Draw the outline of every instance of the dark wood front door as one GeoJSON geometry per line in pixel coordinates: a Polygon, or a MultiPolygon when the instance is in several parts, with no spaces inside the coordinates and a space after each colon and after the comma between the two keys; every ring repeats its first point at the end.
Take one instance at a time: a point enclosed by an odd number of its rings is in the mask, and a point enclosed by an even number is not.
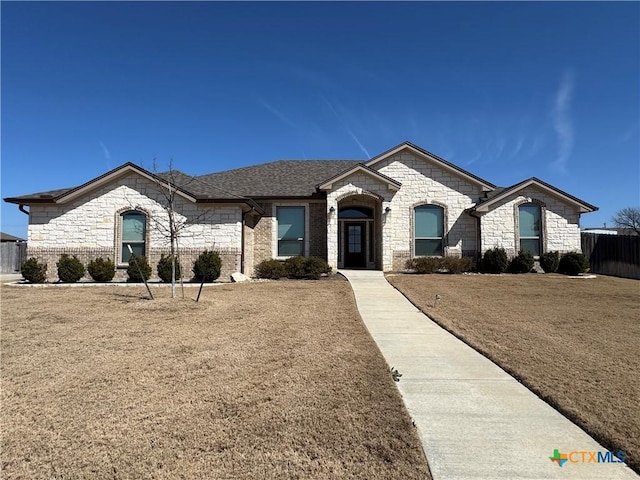
{"type": "Polygon", "coordinates": [[[344,264],[345,268],[366,268],[366,222],[344,222],[344,243],[345,241],[344,264]]]}

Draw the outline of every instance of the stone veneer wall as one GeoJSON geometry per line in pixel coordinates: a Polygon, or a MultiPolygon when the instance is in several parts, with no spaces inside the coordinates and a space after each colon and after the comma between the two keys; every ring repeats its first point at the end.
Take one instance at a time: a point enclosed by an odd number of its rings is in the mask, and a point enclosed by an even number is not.
{"type": "Polygon", "coordinates": [[[538,188],[529,187],[504,199],[499,205],[481,217],[481,247],[482,253],[489,249],[496,247],[503,247],[509,256],[515,256],[519,250],[518,241],[518,213],[517,208],[520,204],[533,201],[542,205],[543,218],[543,252],[556,250],[560,252],[581,251],[581,243],[579,221],[579,212],[576,207],[570,205],[538,188]]]}
{"type": "MultiPolygon", "coordinates": [[[[420,204],[434,204],[445,207],[445,221],[446,227],[445,254],[450,256],[475,255],[477,248],[477,221],[466,213],[465,209],[472,207],[482,195],[481,187],[443,169],[433,163],[415,156],[405,151],[384,160],[373,166],[379,172],[402,183],[401,189],[396,192],[388,189],[387,184],[365,173],[358,173],[335,183],[327,199],[327,208],[333,206],[337,209],[337,204],[340,199],[353,194],[371,193],[382,201],[382,206],[379,220],[382,224],[382,267],[384,271],[404,269],[404,262],[413,255],[413,208],[420,204]],[[390,213],[384,213],[387,207],[391,208],[390,213]]],[[[335,268],[337,264],[337,246],[333,240],[337,234],[337,220],[332,216],[328,225],[329,263],[335,268]]]]}
{"type": "MultiPolygon", "coordinates": [[[[49,278],[56,278],[56,263],[61,253],[76,254],[86,264],[92,258],[102,256],[117,260],[120,254],[120,216],[124,211],[137,209],[146,213],[148,217],[147,234],[147,252],[154,270],[161,253],[169,253],[169,241],[156,225],[167,224],[167,212],[162,208],[163,197],[159,186],[149,179],[134,173],[130,173],[89,193],[88,195],[65,204],[35,204],[30,207],[27,256],[34,256],[47,263],[49,278]]],[[[186,220],[189,225],[180,234],[180,247],[185,256],[183,263],[185,276],[191,275],[191,259],[205,249],[222,251],[224,276],[240,268],[242,225],[242,212],[240,206],[223,204],[211,205],[198,205],[181,197],[176,197],[175,209],[180,220],[186,220]]]]}

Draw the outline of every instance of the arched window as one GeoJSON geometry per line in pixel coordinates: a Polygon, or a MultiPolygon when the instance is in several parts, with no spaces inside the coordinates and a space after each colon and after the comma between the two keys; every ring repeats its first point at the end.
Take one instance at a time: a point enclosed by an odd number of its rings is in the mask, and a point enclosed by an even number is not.
{"type": "Polygon", "coordinates": [[[362,207],[347,207],[340,209],[338,217],[340,219],[368,219],[373,218],[372,208],[362,207]]]}
{"type": "Polygon", "coordinates": [[[128,246],[130,246],[134,254],[141,256],[146,254],[146,215],[138,211],[129,211],[121,214],[121,237],[122,241],[121,248],[121,263],[127,263],[131,255],[128,246]]]}
{"type": "Polygon", "coordinates": [[[532,203],[526,203],[518,206],[519,220],[519,233],[520,249],[527,251],[534,256],[539,256],[541,253],[542,238],[541,219],[541,209],[539,205],[532,203]]]}
{"type": "Polygon", "coordinates": [[[434,205],[421,205],[414,208],[414,252],[415,256],[443,256],[444,252],[443,246],[444,228],[444,208],[434,205]]]}

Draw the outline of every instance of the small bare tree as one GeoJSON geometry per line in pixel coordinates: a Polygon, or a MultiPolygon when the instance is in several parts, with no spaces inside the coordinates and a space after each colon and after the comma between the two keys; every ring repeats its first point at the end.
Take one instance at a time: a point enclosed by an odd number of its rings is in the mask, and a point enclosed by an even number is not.
{"type": "Polygon", "coordinates": [[[617,228],[620,228],[634,231],[638,235],[640,235],[640,207],[627,207],[620,210],[614,215],[613,220],[614,223],[617,228]]]}
{"type": "MultiPolygon", "coordinates": [[[[162,221],[157,218],[150,218],[151,227],[152,227],[169,241],[172,271],[171,280],[171,296],[175,299],[176,289],[176,261],[180,261],[178,242],[180,236],[183,231],[188,225],[187,218],[178,214],[176,210],[176,205],[177,195],[180,188],[185,189],[194,181],[194,177],[187,176],[173,169],[173,158],[169,162],[169,170],[159,174],[156,162],[154,158],[153,167],[153,172],[155,176],[155,182],[159,186],[162,197],[161,204],[167,215],[167,222],[162,221]]],[[[193,221],[198,222],[206,215],[206,211],[202,211],[193,221]]]]}

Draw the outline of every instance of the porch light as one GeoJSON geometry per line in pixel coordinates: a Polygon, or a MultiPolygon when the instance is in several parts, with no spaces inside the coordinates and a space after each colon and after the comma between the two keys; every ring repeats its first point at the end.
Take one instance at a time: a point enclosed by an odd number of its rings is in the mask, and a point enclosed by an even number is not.
{"type": "Polygon", "coordinates": [[[385,214],[388,214],[391,210],[391,209],[388,205],[385,209],[385,214]]]}
{"type": "Polygon", "coordinates": [[[335,207],[333,206],[331,206],[329,210],[329,213],[333,214],[335,211],[335,207]]]}

